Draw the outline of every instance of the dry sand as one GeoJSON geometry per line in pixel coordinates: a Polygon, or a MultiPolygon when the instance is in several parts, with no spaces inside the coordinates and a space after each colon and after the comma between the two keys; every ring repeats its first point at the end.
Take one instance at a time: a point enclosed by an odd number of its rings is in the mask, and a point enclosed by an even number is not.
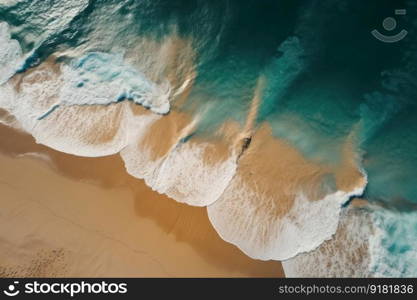
{"type": "Polygon", "coordinates": [[[112,156],[100,158],[82,158],[61,153],[35,143],[32,137],[0,125],[0,238],[0,276],[87,276],[110,277],[114,276],[193,277],[229,277],[276,277],[283,276],[281,264],[273,261],[265,262],[250,259],[236,248],[220,239],[208,220],[206,210],[178,203],[149,189],[143,182],[128,175],[119,156],[112,156]]]}

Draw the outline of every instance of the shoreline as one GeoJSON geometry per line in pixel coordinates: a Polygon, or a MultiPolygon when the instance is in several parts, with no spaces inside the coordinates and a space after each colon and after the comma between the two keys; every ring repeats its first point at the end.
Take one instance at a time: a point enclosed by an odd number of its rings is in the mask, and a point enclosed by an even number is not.
{"type": "Polygon", "coordinates": [[[79,157],[59,152],[42,145],[36,144],[31,136],[0,124],[0,158],[2,166],[1,178],[2,194],[1,200],[3,209],[0,219],[3,224],[0,236],[3,246],[0,250],[0,272],[1,276],[62,276],[125,277],[280,277],[284,276],[281,263],[276,261],[260,261],[249,258],[233,245],[221,240],[209,222],[206,209],[182,204],[151,190],[143,181],[129,176],[119,155],[96,158],[79,157]],[[26,153],[37,153],[50,159],[51,163],[41,158],[34,158],[32,154],[21,156],[26,153]]]}

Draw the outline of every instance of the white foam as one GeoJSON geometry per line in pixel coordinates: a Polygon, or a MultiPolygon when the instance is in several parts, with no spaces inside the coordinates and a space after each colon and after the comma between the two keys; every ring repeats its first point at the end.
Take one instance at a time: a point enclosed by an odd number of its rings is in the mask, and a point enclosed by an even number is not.
{"type": "MultiPolygon", "coordinates": [[[[101,156],[117,153],[129,143],[129,137],[138,135],[137,131],[145,127],[153,117],[146,116],[133,116],[127,104],[109,105],[127,97],[159,114],[167,113],[170,108],[170,98],[178,96],[192,83],[193,75],[188,66],[189,57],[180,57],[181,73],[173,89],[160,69],[170,61],[153,63],[154,53],[150,52],[138,56],[149,74],[158,73],[158,83],[153,82],[137,69],[126,63],[122,55],[91,52],[71,61],[69,65],[61,65],[60,72],[53,72],[51,66],[40,66],[25,74],[17,92],[14,85],[7,81],[25,61],[18,42],[11,39],[9,27],[6,23],[0,23],[0,52],[5,59],[0,58],[0,95],[0,106],[14,116],[22,128],[33,135],[37,141],[63,152],[84,156],[101,156]],[[100,142],[110,130],[116,132],[112,139],[100,142]],[[85,109],[84,105],[107,105],[101,109],[85,109]],[[187,75],[185,69],[191,73],[187,75]]],[[[156,50],[160,47],[161,51],[155,51],[158,57],[164,53],[171,53],[170,48],[176,49],[175,39],[168,39],[162,43],[150,43],[156,50]]],[[[51,14],[47,14],[48,30],[63,28],[67,22],[50,19],[51,14]]],[[[81,1],[74,4],[68,3],[71,13],[84,9],[86,1],[81,1]]],[[[150,42],[145,40],[142,44],[146,45],[150,42]]],[[[187,54],[192,48],[187,47],[187,54]]]]}
{"type": "Polygon", "coordinates": [[[129,143],[130,130],[138,131],[147,124],[147,116],[133,116],[128,102],[102,107],[98,106],[91,110],[86,106],[62,106],[60,100],[60,91],[63,79],[54,73],[44,69],[37,69],[25,77],[20,86],[18,94],[10,83],[0,86],[0,106],[10,112],[17,120],[23,130],[32,134],[38,143],[44,144],[59,151],[76,155],[93,157],[116,154],[129,143]],[[42,119],[40,117],[58,105],[60,105],[50,114],[42,119]],[[109,132],[113,132],[113,136],[106,138],[109,132]]]}
{"type": "Polygon", "coordinates": [[[9,6],[17,4],[17,3],[22,0],[2,0],[2,3],[0,5],[3,6],[3,5],[5,6],[9,6]]]}
{"type": "Polygon", "coordinates": [[[4,83],[12,77],[20,65],[21,64],[22,50],[18,41],[11,38],[10,29],[7,23],[0,22],[0,85],[4,83]]]}
{"type": "Polygon", "coordinates": [[[196,206],[206,206],[216,201],[229,183],[236,171],[236,157],[229,157],[224,161],[215,164],[210,166],[204,163],[204,152],[206,147],[211,147],[207,144],[197,145],[188,144],[181,144],[172,151],[164,161],[158,171],[158,175],[147,181],[152,181],[151,186],[160,193],[164,193],[180,202],[182,202],[196,206]]]}
{"type": "Polygon", "coordinates": [[[206,206],[216,201],[225,189],[234,175],[236,170],[236,157],[232,156],[221,162],[209,166],[204,163],[204,152],[206,148],[213,146],[207,143],[196,144],[188,143],[178,143],[175,147],[170,150],[167,155],[156,160],[151,159],[150,151],[142,146],[132,145],[125,148],[121,153],[122,158],[124,159],[127,171],[132,175],[138,178],[143,178],[148,185],[157,192],[165,194],[179,202],[186,203],[195,206],[206,206]]]}
{"type": "Polygon", "coordinates": [[[417,211],[397,212],[381,208],[375,208],[372,213],[371,217],[376,229],[370,240],[370,244],[371,264],[370,268],[373,276],[378,277],[417,277],[417,242],[416,238],[417,230],[417,211]]]}
{"type": "Polygon", "coordinates": [[[148,116],[133,116],[128,103],[108,105],[118,100],[123,92],[138,100],[139,90],[127,90],[128,85],[140,87],[143,82],[142,104],[151,105],[160,112],[165,112],[167,108],[166,104],[157,101],[165,97],[160,97],[158,87],[142,77],[138,77],[134,70],[125,66],[120,58],[117,62],[115,67],[109,66],[105,62],[101,65],[94,62],[87,63],[83,69],[74,69],[69,66],[63,66],[60,72],[56,73],[47,65],[38,67],[22,78],[17,91],[10,81],[0,85],[0,108],[6,109],[10,114],[14,116],[23,130],[32,134],[38,142],[63,152],[76,155],[93,157],[116,154],[129,143],[130,131],[138,131],[148,124],[148,116]],[[81,79],[87,80],[88,88],[79,88],[74,84],[81,79]],[[108,132],[114,132],[114,136],[110,139],[105,137],[108,132]],[[95,105],[97,109],[87,109],[86,105],[95,105]],[[133,78],[131,82],[127,82],[127,78],[131,76],[133,78]],[[156,101],[154,106],[152,98],[156,101]],[[120,84],[125,84],[121,89],[120,84]]]}
{"type": "Polygon", "coordinates": [[[94,112],[86,111],[79,107],[69,107],[57,108],[53,115],[53,118],[49,118],[39,121],[33,129],[32,134],[38,143],[42,143],[59,151],[80,156],[95,157],[104,156],[118,153],[126,144],[126,128],[129,121],[122,117],[126,112],[127,108],[122,106],[120,107],[112,106],[104,110],[94,112]],[[116,131],[113,137],[108,140],[102,141],[101,137],[106,135],[106,131],[112,131],[116,131]],[[111,119],[115,119],[116,126],[112,126],[111,122],[105,124],[107,118],[111,119]]]}
{"type": "MultiPolygon", "coordinates": [[[[167,79],[158,84],[151,81],[141,72],[124,62],[122,55],[110,54],[96,52],[92,52],[72,61],[69,65],[63,65],[61,69],[62,79],[59,83],[60,85],[59,98],[54,105],[62,104],[63,105],[104,105],[119,101],[122,98],[131,98],[134,102],[149,108],[155,113],[164,114],[169,112],[170,108],[170,98],[175,96],[186,88],[190,82],[190,79],[186,79],[177,91],[172,88],[167,79]]],[[[33,51],[23,56],[21,48],[17,40],[11,39],[10,30],[8,24],[3,22],[0,26],[0,85],[8,81],[22,65],[28,56],[32,55],[33,51]]]]}
{"type": "Polygon", "coordinates": [[[338,228],[333,238],[325,242],[319,247],[311,252],[298,254],[297,256],[282,262],[286,277],[357,277],[362,278],[371,276],[370,267],[369,241],[374,232],[374,228],[368,212],[364,209],[360,209],[349,207],[343,210],[338,228]]]}
{"type": "Polygon", "coordinates": [[[300,253],[313,250],[326,240],[330,239],[337,229],[341,207],[351,196],[362,194],[364,187],[360,187],[348,193],[340,191],[330,194],[320,200],[310,201],[301,192],[296,196],[294,204],[287,215],[281,218],[274,214],[276,199],[270,199],[262,195],[262,191],[255,191],[247,186],[240,177],[236,176],[218,201],[208,207],[208,215],[213,226],[223,239],[237,246],[250,257],[263,260],[286,260],[300,253]]]}
{"type": "Polygon", "coordinates": [[[71,64],[62,66],[63,84],[60,95],[61,104],[68,105],[89,105],[96,104],[103,105],[118,101],[122,98],[130,98],[135,102],[151,109],[153,112],[163,114],[168,113],[170,108],[169,99],[171,95],[171,88],[169,82],[165,81],[159,85],[146,78],[145,75],[125,63],[121,55],[117,55],[94,52],[75,60],[71,64]]]}

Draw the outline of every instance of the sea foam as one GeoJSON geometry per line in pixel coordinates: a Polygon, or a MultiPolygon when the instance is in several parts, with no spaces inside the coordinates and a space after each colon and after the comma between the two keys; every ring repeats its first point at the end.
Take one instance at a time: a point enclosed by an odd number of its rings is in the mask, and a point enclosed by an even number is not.
{"type": "Polygon", "coordinates": [[[21,63],[22,50],[18,41],[11,38],[10,28],[6,22],[0,22],[0,81],[0,85],[4,83],[13,76],[21,63]]]}
{"type": "Polygon", "coordinates": [[[417,277],[417,243],[415,237],[417,233],[417,214],[415,211],[407,212],[398,212],[392,211],[382,208],[375,208],[371,214],[371,218],[374,224],[375,230],[374,234],[370,237],[370,254],[371,258],[370,269],[371,275],[377,277],[417,277]]]}
{"type": "Polygon", "coordinates": [[[73,60],[68,66],[64,65],[62,69],[63,79],[63,84],[60,95],[61,103],[65,105],[87,105],[96,104],[103,105],[118,101],[127,98],[152,110],[153,112],[163,114],[168,113],[170,108],[169,100],[172,88],[167,80],[158,85],[150,80],[143,74],[124,62],[122,55],[117,55],[95,52],[91,52],[80,58],[73,60]]]}
{"type": "Polygon", "coordinates": [[[370,277],[370,271],[371,258],[369,240],[374,233],[374,228],[369,211],[363,208],[347,207],[342,210],[337,231],[331,240],[326,241],[313,251],[306,253],[301,253],[290,259],[283,261],[282,264],[287,277],[370,277]]]}
{"type": "Polygon", "coordinates": [[[236,157],[229,157],[224,161],[218,162],[210,166],[204,163],[204,152],[206,148],[211,146],[207,143],[197,144],[179,143],[165,156],[154,161],[150,157],[150,149],[128,146],[121,153],[128,172],[132,175],[139,178],[143,178],[148,185],[154,190],[167,195],[179,202],[186,203],[195,206],[206,206],[216,201],[220,196],[231,180],[235,173],[236,167],[236,157]]]}
{"type": "Polygon", "coordinates": [[[283,260],[288,259],[300,253],[313,250],[326,240],[330,239],[337,229],[341,207],[351,196],[362,194],[364,186],[349,192],[338,191],[328,195],[320,200],[310,200],[301,192],[296,195],[293,205],[287,214],[283,216],[275,215],[273,211],[277,209],[275,201],[264,196],[261,191],[256,191],[246,186],[245,182],[236,176],[218,201],[208,207],[208,214],[211,222],[221,237],[225,240],[236,245],[250,257],[265,260],[283,260]]]}

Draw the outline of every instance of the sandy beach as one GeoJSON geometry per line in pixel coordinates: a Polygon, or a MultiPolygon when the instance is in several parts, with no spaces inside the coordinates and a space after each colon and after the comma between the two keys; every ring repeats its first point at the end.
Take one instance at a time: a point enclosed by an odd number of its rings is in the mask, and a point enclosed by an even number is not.
{"type": "Polygon", "coordinates": [[[118,155],[99,158],[85,158],[64,154],[35,143],[31,136],[0,125],[0,223],[0,276],[76,276],[109,277],[140,276],[165,277],[283,277],[281,263],[273,261],[261,261],[250,259],[234,246],[223,241],[214,230],[208,219],[206,209],[178,203],[151,190],[143,182],[128,175],[118,155]]]}

